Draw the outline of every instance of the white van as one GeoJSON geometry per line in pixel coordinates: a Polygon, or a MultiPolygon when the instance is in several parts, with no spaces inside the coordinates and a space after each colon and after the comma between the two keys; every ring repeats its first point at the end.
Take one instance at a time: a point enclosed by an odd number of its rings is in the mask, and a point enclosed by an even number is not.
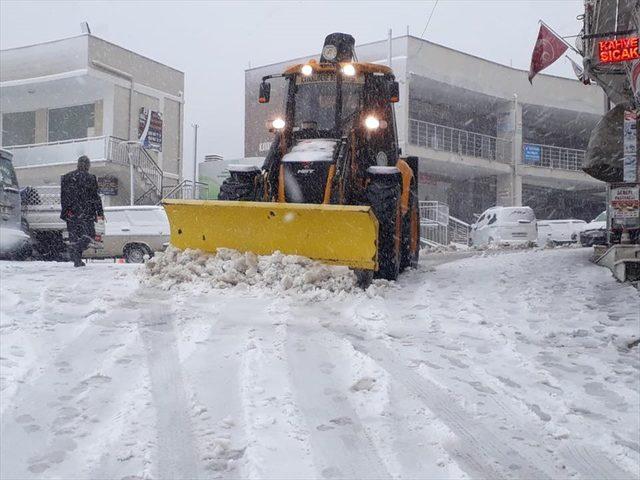
{"type": "Polygon", "coordinates": [[[582,220],[572,219],[564,219],[560,220],[541,220],[537,221],[538,233],[537,241],[539,246],[543,246],[548,243],[559,244],[566,244],[578,242],[579,238],[579,233],[586,227],[586,222],[582,220]]]}
{"type": "Polygon", "coordinates": [[[474,246],[497,245],[513,245],[533,243],[537,240],[537,228],[535,215],[533,211],[530,207],[524,206],[522,207],[494,207],[485,211],[472,226],[471,233],[471,244],[474,246]]]}
{"type": "Polygon", "coordinates": [[[124,257],[128,263],[142,263],[146,256],[152,257],[155,251],[163,251],[168,246],[170,238],[170,229],[168,219],[162,206],[125,206],[121,207],[104,207],[105,220],[103,233],[97,225],[96,233],[102,233],[102,244],[93,245],[85,251],[84,258],[105,258],[124,257]]]}

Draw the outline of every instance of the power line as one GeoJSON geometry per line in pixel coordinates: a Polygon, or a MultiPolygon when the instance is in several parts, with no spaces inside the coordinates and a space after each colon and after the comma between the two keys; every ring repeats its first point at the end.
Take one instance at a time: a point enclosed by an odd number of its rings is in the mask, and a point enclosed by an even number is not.
{"type": "MultiPolygon", "coordinates": [[[[439,0],[436,0],[431,10],[430,14],[423,30],[420,36],[420,39],[423,39],[423,37],[428,27],[433,16],[434,12],[439,0]]],[[[419,53],[423,45],[424,44],[421,44],[417,54],[419,53]]]]}

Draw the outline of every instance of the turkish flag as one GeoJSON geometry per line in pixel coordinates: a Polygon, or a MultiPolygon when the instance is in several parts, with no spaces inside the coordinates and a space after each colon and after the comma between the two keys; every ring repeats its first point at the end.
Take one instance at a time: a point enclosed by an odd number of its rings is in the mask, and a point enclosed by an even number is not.
{"type": "Polygon", "coordinates": [[[528,78],[531,84],[534,76],[541,71],[555,62],[568,48],[564,41],[554,34],[545,24],[541,24],[537,40],[533,50],[530,68],[528,78]]]}

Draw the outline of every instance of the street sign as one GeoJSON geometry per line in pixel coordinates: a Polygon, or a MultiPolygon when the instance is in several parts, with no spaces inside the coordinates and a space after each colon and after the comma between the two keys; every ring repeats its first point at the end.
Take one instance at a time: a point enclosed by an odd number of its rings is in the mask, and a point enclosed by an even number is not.
{"type": "Polygon", "coordinates": [[[524,144],[523,147],[523,160],[525,164],[535,165],[539,165],[541,161],[542,153],[540,145],[524,144]]]}
{"type": "Polygon", "coordinates": [[[622,229],[620,228],[634,229],[640,227],[640,184],[636,183],[611,183],[609,189],[609,197],[611,229],[622,229]]]}

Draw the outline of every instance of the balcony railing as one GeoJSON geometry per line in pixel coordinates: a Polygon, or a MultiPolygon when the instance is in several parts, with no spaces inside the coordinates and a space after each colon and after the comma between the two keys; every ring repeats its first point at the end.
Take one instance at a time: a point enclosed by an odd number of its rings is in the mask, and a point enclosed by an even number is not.
{"type": "Polygon", "coordinates": [[[510,163],[512,158],[511,149],[511,142],[491,136],[445,126],[414,119],[409,119],[410,126],[409,141],[412,144],[437,150],[450,152],[462,155],[480,158],[503,163],[510,163]]]}
{"type": "Polygon", "coordinates": [[[13,165],[18,168],[22,167],[48,165],[61,164],[67,163],[76,164],[78,156],[86,155],[93,160],[107,160],[107,139],[112,137],[100,136],[96,137],[86,138],[36,144],[12,146],[3,147],[13,153],[13,165]]]}
{"type": "Polygon", "coordinates": [[[585,150],[574,149],[547,145],[527,143],[523,145],[523,152],[522,157],[524,165],[537,167],[579,171],[582,169],[585,154],[585,150]]]}
{"type": "Polygon", "coordinates": [[[132,165],[143,179],[142,187],[145,193],[139,200],[148,199],[154,203],[162,197],[163,177],[163,172],[145,148],[135,142],[128,142],[118,138],[109,136],[94,137],[37,144],[4,147],[13,153],[13,163],[15,167],[45,166],[59,164],[76,164],[78,157],[85,154],[93,161],[104,161],[125,166],[132,165]]]}

